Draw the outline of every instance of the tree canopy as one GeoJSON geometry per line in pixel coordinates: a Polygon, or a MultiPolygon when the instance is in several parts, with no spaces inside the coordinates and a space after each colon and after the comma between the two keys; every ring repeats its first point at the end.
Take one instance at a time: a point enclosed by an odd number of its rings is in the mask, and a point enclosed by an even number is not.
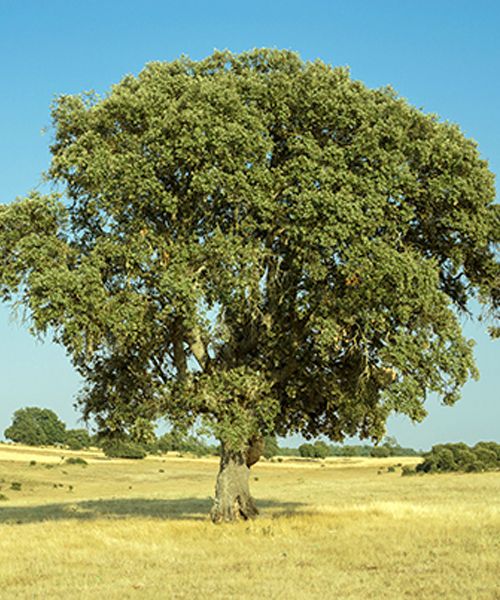
{"type": "Polygon", "coordinates": [[[294,432],[340,441],[346,436],[383,438],[386,418],[394,410],[420,421],[425,415],[424,400],[431,391],[452,405],[469,376],[476,376],[471,341],[463,337],[459,317],[475,299],[493,314],[499,307],[499,265],[494,252],[500,233],[493,177],[474,142],[465,138],[458,127],[412,107],[389,88],[371,90],[351,78],[347,69],[302,60],[293,52],[261,49],[238,55],[220,51],[199,62],[183,58],[169,63],[151,62],[138,76],[127,76],[103,98],[91,94],[59,97],[53,105],[52,161],[46,177],[56,187],[53,194],[36,193],[0,208],[0,292],[3,299],[22,304],[33,333],[48,334],[65,347],[86,383],[79,399],[85,416],[95,416],[101,428],[142,436],[160,415],[187,426],[200,417],[225,447],[239,452],[256,436],[294,432]]]}
{"type": "Polygon", "coordinates": [[[52,445],[65,443],[66,439],[66,426],[52,410],[35,407],[25,407],[14,412],[12,423],[4,432],[5,437],[19,443],[30,445],[52,445]]]}

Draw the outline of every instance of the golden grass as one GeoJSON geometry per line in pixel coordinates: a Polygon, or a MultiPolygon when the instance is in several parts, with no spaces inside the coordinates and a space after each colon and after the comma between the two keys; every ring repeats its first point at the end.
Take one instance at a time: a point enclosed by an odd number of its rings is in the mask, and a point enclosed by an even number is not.
{"type": "Polygon", "coordinates": [[[416,462],[412,459],[331,459],[322,463],[293,461],[258,463],[252,470],[252,489],[263,514],[256,522],[214,527],[207,518],[217,467],[216,459],[149,458],[144,461],[103,460],[100,454],[0,446],[0,491],[9,499],[0,503],[0,599],[123,599],[132,598],[185,599],[224,598],[293,599],[442,599],[500,599],[500,473],[406,477],[386,471],[390,464],[416,462]],[[90,462],[88,466],[66,465],[61,457],[80,455],[90,462]],[[21,483],[21,491],[10,490],[12,482],[21,483]]]}

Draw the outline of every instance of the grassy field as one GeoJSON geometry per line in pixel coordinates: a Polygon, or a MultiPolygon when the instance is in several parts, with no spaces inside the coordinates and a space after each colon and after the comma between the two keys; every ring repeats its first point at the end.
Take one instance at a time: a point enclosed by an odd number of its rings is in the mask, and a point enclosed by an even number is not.
{"type": "Polygon", "coordinates": [[[223,598],[234,599],[444,599],[500,599],[500,473],[435,475],[400,477],[400,466],[390,473],[387,468],[396,464],[414,464],[417,459],[332,459],[322,462],[283,461],[258,463],[252,470],[252,490],[263,513],[257,521],[214,527],[207,518],[218,464],[215,459],[190,459],[171,456],[132,461],[103,459],[98,452],[75,452],[0,445],[0,493],[7,497],[0,502],[0,599],[125,599],[129,598],[188,599],[223,598]],[[67,464],[70,455],[85,458],[87,466],[67,464]]]}

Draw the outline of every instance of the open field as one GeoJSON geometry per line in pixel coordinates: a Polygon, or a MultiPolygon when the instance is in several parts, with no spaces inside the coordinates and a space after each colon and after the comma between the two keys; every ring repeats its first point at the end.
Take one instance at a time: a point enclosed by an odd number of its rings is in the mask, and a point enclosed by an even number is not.
{"type": "Polygon", "coordinates": [[[416,463],[419,459],[329,459],[324,462],[284,461],[280,463],[258,463],[252,470],[252,490],[263,513],[257,521],[214,527],[207,518],[217,470],[217,459],[192,459],[167,456],[137,461],[103,459],[100,454],[0,445],[0,493],[8,498],[0,502],[0,599],[119,599],[134,598],[185,599],[224,598],[343,599],[500,598],[500,473],[435,475],[400,477],[400,468],[388,473],[388,465],[416,463]],[[81,456],[90,463],[86,466],[66,464],[62,457],[81,456]]]}

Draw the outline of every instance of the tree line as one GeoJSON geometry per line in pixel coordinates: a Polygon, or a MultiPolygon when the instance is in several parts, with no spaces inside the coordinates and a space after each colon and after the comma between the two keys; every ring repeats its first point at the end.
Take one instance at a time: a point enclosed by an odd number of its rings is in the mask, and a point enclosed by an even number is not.
{"type": "Polygon", "coordinates": [[[431,450],[423,455],[424,460],[416,466],[415,473],[463,472],[479,472],[500,470],[500,444],[492,441],[488,442],[482,441],[473,446],[469,446],[464,443],[456,443],[440,444],[433,446],[431,450]]]}
{"type": "MultiPolygon", "coordinates": [[[[143,458],[148,454],[159,454],[169,452],[176,452],[198,456],[219,455],[220,451],[219,445],[208,442],[205,438],[175,429],[158,436],[152,434],[145,440],[135,439],[129,435],[111,436],[92,434],[83,428],[67,429],[66,425],[55,412],[49,409],[36,407],[25,407],[14,412],[11,425],[4,432],[5,438],[14,442],[34,446],[44,446],[49,445],[66,446],[73,451],[93,447],[100,447],[107,456],[125,458],[143,458]]],[[[278,456],[291,456],[321,459],[334,456],[384,457],[391,456],[414,456],[420,453],[414,449],[401,447],[393,437],[387,437],[380,446],[360,445],[333,445],[320,440],[301,444],[298,448],[279,445],[275,436],[269,435],[264,437],[263,457],[268,459],[278,456]]]]}

